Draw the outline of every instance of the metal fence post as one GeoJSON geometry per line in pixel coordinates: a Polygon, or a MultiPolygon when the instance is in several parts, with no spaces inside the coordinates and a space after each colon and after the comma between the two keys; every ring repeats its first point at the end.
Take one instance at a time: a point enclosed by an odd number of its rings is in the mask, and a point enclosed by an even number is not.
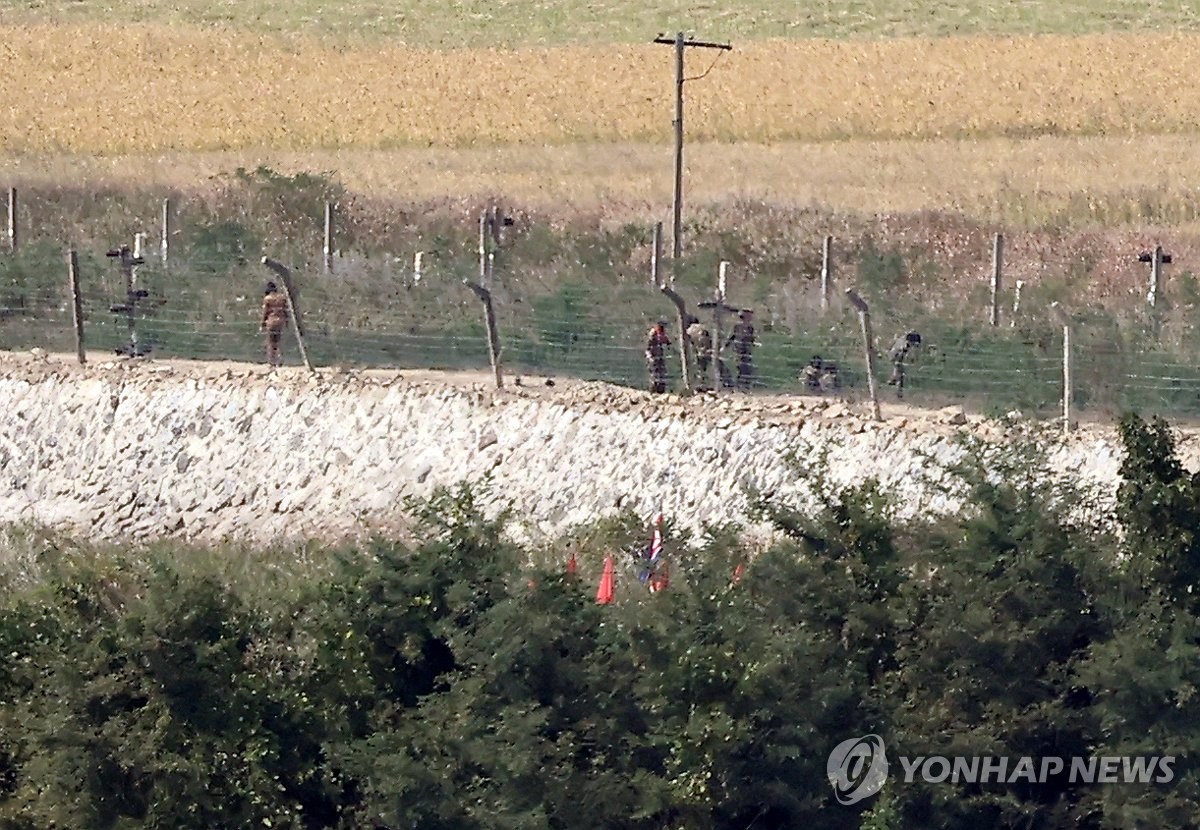
{"type": "Polygon", "coordinates": [[[1063,431],[1065,437],[1071,433],[1072,404],[1073,389],[1072,380],[1071,337],[1071,328],[1069,324],[1063,324],[1063,362],[1062,366],[1063,376],[1063,431]]]}
{"type": "Polygon", "coordinates": [[[998,326],[1000,322],[999,297],[1001,289],[1003,262],[1004,236],[1000,233],[995,233],[993,241],[991,292],[990,325],[994,327],[998,326]]]}
{"type": "Polygon", "coordinates": [[[828,310],[829,302],[829,295],[832,279],[832,254],[833,236],[825,235],[823,242],[822,251],[821,282],[820,289],[821,293],[820,306],[823,313],[828,310]]]}

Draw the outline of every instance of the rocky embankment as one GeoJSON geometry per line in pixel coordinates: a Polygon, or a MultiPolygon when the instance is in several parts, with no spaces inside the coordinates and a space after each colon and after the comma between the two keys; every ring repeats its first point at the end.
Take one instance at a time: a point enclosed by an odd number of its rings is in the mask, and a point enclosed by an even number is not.
{"type": "MultiPolygon", "coordinates": [[[[810,504],[819,498],[811,483],[818,473],[836,485],[876,477],[902,513],[953,510],[957,502],[945,471],[963,457],[965,437],[1001,453],[1019,437],[1040,442],[1048,470],[1077,478],[1104,498],[1115,487],[1120,452],[1111,430],[1089,426],[1065,442],[1028,423],[989,422],[957,411],[895,413],[881,424],[868,421],[847,404],[807,398],[660,399],[600,384],[559,381],[550,389],[542,379],[496,392],[470,376],[324,371],[315,377],[288,369],[269,376],[259,368],[197,363],[99,363],[82,369],[62,358],[0,357],[0,524],[27,523],[58,528],[89,538],[144,539],[173,536],[207,541],[228,538],[264,543],[303,538],[338,539],[404,524],[404,497],[428,495],[436,486],[489,478],[492,505],[511,504],[518,535],[541,539],[623,506],[648,515],[660,509],[688,526],[746,518],[747,492],[758,489],[810,504]]],[[[1190,436],[1185,435],[1184,456],[1191,455],[1190,436]]]]}

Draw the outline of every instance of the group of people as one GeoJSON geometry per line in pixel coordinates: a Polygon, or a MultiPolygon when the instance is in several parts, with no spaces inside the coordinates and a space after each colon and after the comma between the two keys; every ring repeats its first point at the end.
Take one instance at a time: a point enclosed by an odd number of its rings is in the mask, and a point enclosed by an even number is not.
{"type": "MultiPolygon", "coordinates": [[[[732,333],[724,344],[724,349],[732,346],[737,360],[736,380],[730,373],[722,360],[718,359],[716,368],[721,386],[747,391],[754,385],[755,373],[752,355],[756,341],[751,309],[742,309],[732,333]]],[[[651,393],[659,394],[667,392],[666,355],[672,342],[667,332],[667,322],[661,319],[650,329],[645,352],[651,393]]],[[[714,346],[711,332],[694,316],[687,316],[685,334],[696,358],[697,390],[710,391],[714,357],[714,346]]],[[[819,393],[833,392],[841,388],[841,378],[837,364],[815,354],[800,372],[799,379],[808,392],[819,393]]],[[[922,344],[921,335],[913,330],[895,339],[887,355],[892,368],[888,384],[896,386],[898,399],[903,397],[906,364],[922,344]]]]}
{"type": "MultiPolygon", "coordinates": [[[[686,318],[685,333],[696,359],[697,389],[704,392],[710,390],[714,358],[721,387],[749,391],[755,383],[753,356],[756,339],[752,309],[741,309],[738,320],[722,349],[732,348],[736,359],[736,377],[730,373],[723,360],[715,357],[712,333],[693,315],[686,318]]],[[[266,337],[267,364],[273,368],[280,364],[280,342],[283,331],[290,319],[288,297],[274,282],[267,282],[264,293],[260,330],[266,337]]],[[[660,319],[650,330],[645,350],[651,393],[659,394],[667,392],[666,351],[673,344],[667,332],[665,320],[660,319]]],[[[815,354],[801,371],[799,379],[808,391],[817,393],[832,392],[842,387],[837,364],[815,354]]],[[[888,354],[893,369],[887,384],[897,386],[897,397],[903,397],[906,363],[922,343],[921,335],[913,330],[895,340],[888,354]]]]}
{"type": "MultiPolygon", "coordinates": [[[[756,335],[753,323],[753,310],[743,308],[739,314],[739,320],[724,344],[722,350],[732,347],[736,360],[736,377],[730,373],[724,361],[715,355],[712,332],[694,316],[688,316],[685,321],[685,335],[696,358],[697,390],[704,391],[710,390],[714,363],[722,387],[747,391],[753,387],[755,380],[753,357],[756,335]]],[[[660,320],[650,329],[645,352],[651,392],[657,394],[667,392],[666,353],[672,342],[667,332],[665,320],[660,320]]]]}

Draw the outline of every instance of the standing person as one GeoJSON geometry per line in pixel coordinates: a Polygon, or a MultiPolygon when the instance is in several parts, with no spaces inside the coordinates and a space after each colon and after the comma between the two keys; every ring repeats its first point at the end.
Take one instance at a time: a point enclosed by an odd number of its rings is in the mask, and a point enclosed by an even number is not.
{"type": "Polygon", "coordinates": [[[666,331],[666,324],[665,320],[659,320],[649,332],[645,353],[650,379],[650,391],[656,394],[665,393],[667,381],[666,372],[666,351],[671,342],[666,331]]]}
{"type": "Polygon", "coordinates": [[[922,345],[921,335],[913,330],[895,340],[889,352],[889,358],[892,363],[892,374],[887,384],[897,386],[897,397],[902,399],[905,376],[905,362],[913,351],[922,345]]]}
{"type": "Polygon", "coordinates": [[[740,320],[734,327],[733,332],[726,343],[726,347],[732,344],[738,360],[737,369],[737,388],[742,391],[749,391],[754,382],[754,370],[752,360],[752,353],[755,342],[755,332],[752,321],[753,313],[751,309],[742,309],[740,313],[740,320]]]}
{"type": "Polygon", "coordinates": [[[265,289],[262,310],[262,318],[260,328],[260,333],[266,333],[266,352],[268,365],[273,368],[280,366],[280,342],[284,328],[289,320],[289,310],[286,295],[278,290],[277,285],[273,282],[267,282],[265,289]]]}
{"type": "Polygon", "coordinates": [[[686,333],[692,344],[696,358],[696,363],[698,379],[697,390],[702,391],[707,390],[713,353],[713,342],[709,330],[702,325],[697,317],[689,315],[686,333]]]}

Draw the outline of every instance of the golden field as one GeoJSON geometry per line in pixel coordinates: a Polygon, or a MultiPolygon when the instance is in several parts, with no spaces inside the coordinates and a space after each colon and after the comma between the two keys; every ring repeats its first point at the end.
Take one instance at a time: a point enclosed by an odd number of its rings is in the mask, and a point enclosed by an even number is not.
{"type": "MultiPolygon", "coordinates": [[[[1105,136],[871,141],[751,143],[698,143],[688,147],[686,194],[690,205],[715,204],[736,200],[864,214],[947,210],[977,219],[1020,225],[1065,225],[1194,224],[1200,214],[1200,143],[1189,135],[1169,134],[1127,138],[1105,136]]],[[[275,151],[270,149],[97,157],[0,157],[0,183],[19,182],[40,187],[70,184],[98,189],[119,188],[133,184],[185,192],[240,167],[266,165],[283,172],[332,171],[351,191],[394,203],[439,202],[454,196],[467,201],[497,195],[565,220],[582,215],[641,221],[668,215],[671,195],[671,151],[668,145],[628,144],[527,147],[513,145],[467,148],[400,148],[388,150],[275,151]]]]}
{"type": "MultiPolygon", "coordinates": [[[[385,46],[333,47],[305,37],[275,38],[229,31],[141,26],[0,26],[0,155],[188,153],[258,147],[284,151],[511,145],[669,141],[672,91],[670,48],[646,45],[436,51],[385,46]]],[[[858,139],[1172,133],[1196,129],[1200,89],[1190,70],[1200,59],[1200,34],[1100,35],[852,41],[801,40],[752,42],[721,59],[705,79],[688,84],[688,134],[694,140],[761,143],[858,139]]],[[[692,53],[688,74],[700,74],[711,60],[709,53],[692,53]]]]}

